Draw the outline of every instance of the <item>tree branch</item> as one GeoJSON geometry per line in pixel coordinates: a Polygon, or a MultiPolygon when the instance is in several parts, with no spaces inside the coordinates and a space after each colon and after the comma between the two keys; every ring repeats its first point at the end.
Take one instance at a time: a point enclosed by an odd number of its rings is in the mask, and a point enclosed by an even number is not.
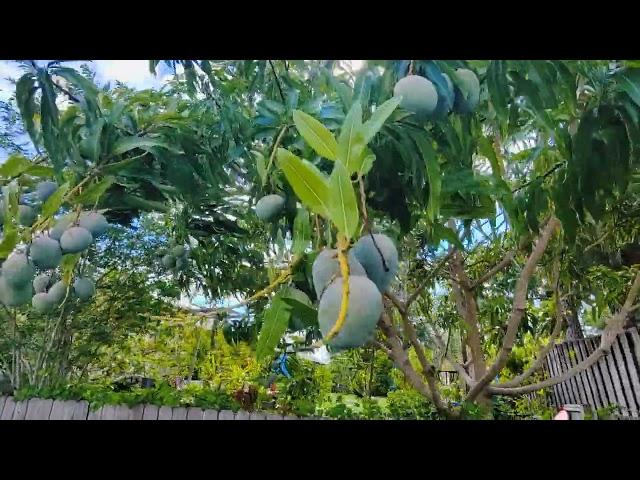
{"type": "Polygon", "coordinates": [[[472,290],[476,288],[485,282],[493,277],[498,273],[509,266],[513,261],[516,255],[516,251],[509,251],[502,260],[493,267],[479,278],[472,283],[470,287],[472,290]]]}
{"type": "MultiPolygon", "coordinates": [[[[413,325],[408,318],[407,311],[398,308],[404,328],[404,330],[416,352],[419,361],[433,398],[434,404],[439,405],[444,408],[439,393],[436,380],[436,370],[434,365],[430,363],[426,357],[423,346],[418,339],[417,333],[413,325]]],[[[401,303],[392,293],[388,292],[386,294],[396,305],[396,302],[401,303]]]]}
{"type": "Polygon", "coordinates": [[[433,402],[439,413],[449,418],[453,417],[452,413],[440,400],[439,395],[433,396],[431,391],[417,373],[411,364],[408,356],[406,352],[402,347],[402,342],[386,310],[385,309],[379,321],[378,325],[383,332],[387,336],[391,349],[389,356],[403,373],[411,385],[424,396],[433,402]]]}
{"type": "Polygon", "coordinates": [[[563,323],[563,318],[560,305],[561,305],[561,299],[556,295],[556,319],[554,327],[548,342],[539,352],[533,364],[524,372],[511,380],[502,383],[496,384],[493,386],[505,388],[515,387],[520,385],[535,372],[541,368],[548,354],[556,344],[556,340],[561,332],[563,323]]]}
{"type": "Polygon", "coordinates": [[[446,256],[442,258],[428,274],[421,285],[408,297],[404,304],[404,307],[407,312],[411,304],[417,299],[420,294],[427,286],[435,276],[441,269],[451,258],[455,250],[451,250],[446,256]]]}
{"type": "Polygon", "coordinates": [[[434,340],[438,345],[439,348],[443,350],[444,354],[444,358],[453,366],[461,377],[469,387],[475,386],[475,382],[469,375],[466,371],[464,366],[460,364],[453,359],[447,354],[443,339],[441,337],[437,332],[433,331],[434,340]]]}
{"type": "Polygon", "coordinates": [[[542,231],[517,281],[514,296],[512,312],[507,327],[502,346],[495,361],[478,382],[469,392],[466,398],[467,401],[473,401],[504,367],[510,355],[524,313],[526,308],[526,304],[529,282],[535,270],[537,264],[541,258],[554,232],[559,228],[560,224],[559,220],[555,217],[551,217],[542,231]]]}
{"type": "Polygon", "coordinates": [[[286,103],[286,99],[283,92],[281,85],[280,80],[277,74],[274,66],[272,61],[268,60],[270,66],[274,75],[279,93],[283,103],[286,103]]]}

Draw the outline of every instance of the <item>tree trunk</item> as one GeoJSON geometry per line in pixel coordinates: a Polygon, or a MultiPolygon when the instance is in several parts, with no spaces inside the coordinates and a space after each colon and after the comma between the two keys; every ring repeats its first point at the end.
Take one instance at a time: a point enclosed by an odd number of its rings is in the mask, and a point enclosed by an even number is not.
{"type": "Polygon", "coordinates": [[[567,340],[577,340],[585,338],[578,316],[575,297],[572,294],[568,299],[564,301],[564,311],[567,328],[567,334],[566,336],[567,340]]]}

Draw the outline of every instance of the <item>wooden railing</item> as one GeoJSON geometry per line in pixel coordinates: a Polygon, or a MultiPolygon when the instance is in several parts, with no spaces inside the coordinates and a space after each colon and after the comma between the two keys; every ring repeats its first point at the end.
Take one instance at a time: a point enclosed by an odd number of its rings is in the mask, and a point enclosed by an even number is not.
{"type": "MultiPolygon", "coordinates": [[[[609,407],[615,409],[614,413],[623,418],[640,418],[640,335],[637,328],[632,328],[617,336],[609,354],[601,358],[591,367],[568,380],[552,387],[549,392],[553,405],[558,406],[566,404],[581,404],[593,410],[609,407]]],[[[549,376],[558,376],[589,356],[600,345],[600,336],[584,339],[564,342],[555,346],[546,358],[546,371],[549,376]]]]}

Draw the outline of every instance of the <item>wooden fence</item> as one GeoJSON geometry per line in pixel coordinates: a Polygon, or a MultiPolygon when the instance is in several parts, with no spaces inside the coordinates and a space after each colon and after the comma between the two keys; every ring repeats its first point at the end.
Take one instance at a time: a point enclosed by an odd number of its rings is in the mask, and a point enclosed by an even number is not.
{"type": "MultiPolygon", "coordinates": [[[[548,392],[554,405],[559,406],[566,404],[581,404],[593,410],[612,406],[615,410],[614,414],[623,418],[640,418],[640,335],[637,328],[632,328],[617,336],[609,354],[599,359],[594,365],[570,379],[554,386],[548,392]]],[[[558,376],[583,360],[600,345],[600,336],[580,340],[564,342],[555,346],[546,358],[545,367],[548,376],[558,376]]]]}
{"type": "Polygon", "coordinates": [[[88,401],[68,401],[34,398],[17,402],[13,397],[0,396],[0,420],[325,420],[325,418],[286,416],[270,413],[264,413],[240,411],[236,412],[225,410],[220,411],[193,407],[160,407],[148,404],[131,407],[124,405],[108,405],[94,411],[90,410],[88,401]]]}

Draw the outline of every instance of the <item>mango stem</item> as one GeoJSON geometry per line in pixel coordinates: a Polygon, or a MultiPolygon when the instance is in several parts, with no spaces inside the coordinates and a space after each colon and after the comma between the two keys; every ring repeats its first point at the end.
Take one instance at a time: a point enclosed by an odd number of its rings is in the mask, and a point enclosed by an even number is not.
{"type": "Polygon", "coordinates": [[[338,258],[341,274],[343,280],[342,287],[342,298],[340,311],[336,322],[326,336],[324,341],[328,341],[338,334],[342,328],[346,319],[349,303],[349,280],[350,272],[346,251],[348,247],[348,240],[342,236],[338,242],[338,258]]]}

